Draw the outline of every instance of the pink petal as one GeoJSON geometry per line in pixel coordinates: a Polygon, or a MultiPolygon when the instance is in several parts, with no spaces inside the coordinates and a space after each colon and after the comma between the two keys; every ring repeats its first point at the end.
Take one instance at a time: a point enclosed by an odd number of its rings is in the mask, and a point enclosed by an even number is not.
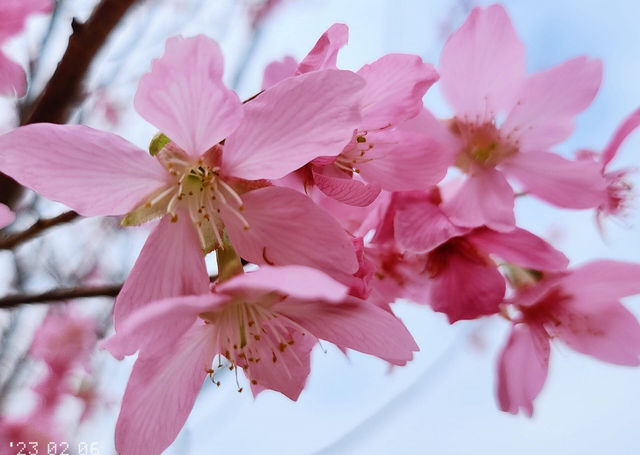
{"type": "MultiPolygon", "coordinates": [[[[178,296],[204,294],[208,292],[209,281],[199,240],[188,215],[180,211],[176,222],[171,222],[171,215],[166,215],[148,238],[116,301],[114,309],[114,323],[117,332],[127,317],[150,302],[178,296]]],[[[127,351],[119,355],[129,355],[134,351],[127,351]]]]}
{"type": "Polygon", "coordinates": [[[439,77],[432,65],[424,63],[419,56],[402,54],[387,54],[371,64],[365,65],[356,73],[365,79],[366,83],[363,94],[362,121],[359,130],[371,130],[386,127],[416,116],[423,109],[422,98],[429,88],[439,77]]]}
{"type": "Polygon", "coordinates": [[[326,70],[287,79],[261,94],[245,106],[245,120],[235,132],[226,140],[222,160],[222,170],[225,175],[249,179],[274,179],[281,178],[319,156],[337,156],[349,141],[360,119],[359,103],[364,82],[360,77],[348,71],[326,70]]]}
{"type": "Polygon", "coordinates": [[[465,237],[480,250],[497,255],[502,259],[514,264],[536,270],[553,272],[565,270],[569,262],[565,255],[540,238],[525,230],[517,228],[509,232],[504,233],[483,228],[475,230],[465,237]]]}
{"type": "Polygon", "coordinates": [[[132,144],[116,135],[77,125],[34,124],[18,128],[0,137],[0,170],[24,185],[50,199],[64,203],[84,216],[119,215],[129,212],[155,191],[169,184],[170,175],[156,160],[132,144]]]}
{"type": "Polygon", "coordinates": [[[320,37],[310,52],[301,62],[298,67],[298,74],[302,74],[319,70],[336,68],[337,56],[339,50],[347,44],[349,31],[347,25],[340,23],[335,23],[320,37]]]}
{"type": "Polygon", "coordinates": [[[5,205],[0,203],[0,229],[1,229],[7,226],[13,222],[15,218],[15,214],[5,205]]]}
{"type": "Polygon", "coordinates": [[[287,78],[295,75],[299,63],[292,57],[288,56],[281,61],[274,61],[267,65],[264,71],[263,78],[262,89],[265,90],[275,85],[279,82],[287,78]]]}
{"type": "Polygon", "coordinates": [[[602,63],[598,60],[589,60],[585,57],[579,57],[567,61],[550,69],[531,75],[523,85],[518,95],[517,102],[502,126],[500,131],[506,136],[510,135],[519,140],[520,149],[524,151],[543,151],[567,138],[573,130],[573,117],[580,113],[590,105],[598,90],[602,79],[602,63]]]}
{"type": "Polygon", "coordinates": [[[511,231],[515,226],[513,190],[500,172],[491,168],[484,168],[476,173],[469,176],[453,197],[443,203],[443,210],[449,217],[454,224],[466,227],[476,227],[484,225],[498,231],[511,231]]]}
{"type": "Polygon", "coordinates": [[[357,164],[361,177],[368,182],[378,184],[386,191],[402,191],[425,190],[438,183],[445,177],[449,166],[454,164],[454,155],[446,153],[442,146],[428,136],[399,130],[367,135],[366,139],[373,147],[365,152],[363,163],[357,164]]]}
{"type": "Polygon", "coordinates": [[[27,84],[26,74],[21,66],[9,58],[0,50],[0,96],[22,97],[26,94],[27,84]]]}
{"type": "Polygon", "coordinates": [[[121,410],[116,426],[115,435],[115,444],[119,454],[160,454],[173,442],[187,419],[206,376],[206,370],[211,367],[215,352],[209,327],[201,325],[193,328],[169,351],[162,356],[152,357],[139,357],[134,366],[123,398],[121,410]]]}
{"type": "Polygon", "coordinates": [[[297,400],[304,387],[310,371],[310,352],[317,342],[317,338],[308,333],[300,332],[299,327],[292,323],[286,318],[280,317],[277,324],[270,322],[262,322],[262,327],[267,331],[263,335],[260,343],[255,343],[252,347],[255,357],[260,358],[260,362],[252,362],[244,371],[249,378],[257,382],[257,387],[251,387],[255,396],[264,389],[271,389],[280,392],[292,400],[297,400]],[[282,340],[292,341],[294,342],[278,349],[271,348],[281,346],[282,340]]]}
{"type": "Polygon", "coordinates": [[[382,189],[376,184],[367,184],[344,174],[340,176],[340,171],[334,171],[332,165],[321,168],[314,167],[312,171],[315,185],[325,194],[330,197],[345,204],[361,207],[367,207],[376,199],[382,189]]]}
{"type": "Polygon", "coordinates": [[[433,204],[426,195],[419,197],[405,198],[399,205],[396,211],[394,225],[395,237],[402,250],[407,250],[414,253],[426,253],[441,245],[453,237],[464,235],[469,229],[455,226],[437,205],[433,204]]]}
{"type": "Polygon", "coordinates": [[[358,263],[351,239],[336,220],[316,205],[307,197],[291,189],[272,186],[248,192],[242,195],[245,209],[242,213],[250,227],[247,231],[237,217],[223,210],[222,214],[229,238],[241,257],[256,264],[283,265],[304,265],[316,268],[331,274],[331,270],[354,274],[358,268],[358,263]]]}
{"type": "Polygon", "coordinates": [[[263,264],[257,271],[244,273],[215,286],[216,293],[233,294],[247,289],[262,290],[266,293],[276,291],[295,299],[322,300],[332,302],[337,302],[342,300],[346,297],[348,289],[344,286],[320,271],[307,267],[294,265],[278,267],[271,267],[263,264]]]}
{"type": "Polygon", "coordinates": [[[513,327],[509,338],[500,355],[498,363],[498,372],[497,395],[500,407],[503,411],[516,414],[522,409],[529,416],[533,416],[533,402],[542,389],[547,376],[550,351],[549,340],[541,327],[518,324],[513,327]]]}
{"type": "Polygon", "coordinates": [[[277,306],[278,310],[285,314],[317,337],[335,344],[342,349],[348,348],[379,357],[391,363],[398,365],[403,365],[413,358],[413,352],[419,350],[413,338],[401,321],[391,313],[367,302],[351,297],[346,303],[335,305],[329,305],[317,302],[295,302],[286,300],[277,306]]]}
{"type": "Polygon", "coordinates": [[[192,38],[174,37],[167,40],[164,55],[159,59],[153,61],[151,71],[141,78],[134,100],[134,106],[140,115],[159,129],[187,153],[193,157],[198,157],[230,134],[240,123],[242,116],[242,105],[235,92],[226,88],[222,82],[223,66],[223,55],[217,43],[204,35],[199,35],[192,38]]]}
{"type": "Polygon", "coordinates": [[[589,355],[604,361],[617,364],[635,366],[640,365],[640,325],[633,314],[618,302],[612,301],[606,303],[602,302],[597,308],[584,305],[578,300],[569,303],[566,312],[554,311],[554,315],[559,324],[554,324],[552,328],[554,334],[576,351],[589,355]]]}
{"type": "Polygon", "coordinates": [[[451,323],[465,319],[475,319],[481,316],[499,313],[499,306],[503,300],[506,288],[505,280],[493,262],[466,248],[451,247],[446,245],[441,247],[444,251],[436,250],[430,254],[428,269],[432,275],[429,303],[435,311],[445,313],[451,323]]]}
{"type": "Polygon", "coordinates": [[[601,260],[591,262],[572,271],[572,273],[563,279],[563,287],[575,296],[577,300],[593,302],[607,302],[616,301],[624,297],[640,294],[640,264],[608,260],[601,260]]]}
{"type": "Polygon", "coordinates": [[[603,167],[607,166],[610,161],[614,158],[620,146],[630,133],[631,134],[640,124],[640,109],[637,109],[623,121],[614,134],[609,143],[602,153],[600,161],[603,167]]]}
{"type": "Polygon", "coordinates": [[[440,62],[440,70],[442,89],[447,100],[456,111],[459,117],[474,121],[482,122],[509,108],[524,79],[525,71],[525,49],[518,37],[505,10],[499,5],[493,5],[485,9],[475,8],[460,29],[449,38],[442,52],[440,62]]]}
{"type": "Polygon", "coordinates": [[[559,207],[581,209],[596,207],[606,202],[606,190],[607,182],[601,174],[601,165],[590,160],[582,160],[570,161],[556,154],[547,152],[532,152],[530,153],[518,153],[512,156],[501,165],[505,173],[510,176],[520,181],[525,191],[559,207]]]}
{"type": "Polygon", "coordinates": [[[120,322],[117,332],[101,344],[101,348],[107,350],[118,359],[135,352],[140,351],[144,356],[155,355],[161,356],[171,349],[178,341],[195,323],[201,313],[229,301],[231,297],[207,292],[201,295],[181,296],[150,302],[130,314],[120,322]]]}
{"type": "Polygon", "coordinates": [[[424,108],[417,116],[406,121],[399,125],[398,129],[411,132],[419,133],[429,137],[439,144],[442,148],[441,153],[451,155],[448,159],[453,161],[462,147],[460,139],[450,132],[445,122],[436,118],[428,109],[424,108]]]}

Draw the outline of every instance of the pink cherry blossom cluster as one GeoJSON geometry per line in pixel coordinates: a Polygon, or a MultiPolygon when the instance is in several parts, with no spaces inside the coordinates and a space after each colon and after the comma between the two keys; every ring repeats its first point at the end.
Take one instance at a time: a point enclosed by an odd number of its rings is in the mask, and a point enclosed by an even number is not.
{"type": "Polygon", "coordinates": [[[63,400],[70,396],[80,399],[83,404],[83,411],[79,421],[83,421],[92,413],[95,403],[96,395],[92,386],[81,378],[80,370],[89,370],[89,357],[96,344],[96,333],[95,320],[74,313],[68,306],[60,312],[52,312],[48,314],[38,329],[30,349],[31,358],[45,363],[47,368],[42,378],[33,388],[36,399],[36,404],[27,415],[19,418],[0,417],[0,440],[5,441],[28,441],[40,447],[52,447],[54,442],[60,444],[67,439],[57,422],[58,411],[63,407],[63,400]]]}
{"type": "Polygon", "coordinates": [[[0,170],[26,186],[87,216],[123,215],[123,225],[139,225],[159,218],[114,305],[115,333],[104,345],[117,359],[138,352],[116,427],[116,448],[121,454],[160,453],[173,441],[184,424],[205,378],[218,383],[221,370],[244,371],[254,395],[271,388],[296,401],[310,371],[310,352],[320,339],[382,358],[393,365],[405,365],[419,348],[389,305],[404,298],[445,314],[451,323],[497,314],[511,322],[513,330],[498,360],[498,401],[503,411],[533,413],[533,402],[546,379],[551,339],[556,337],[577,351],[611,363],[639,365],[640,325],[619,299],[640,292],[640,265],[602,260],[568,270],[568,259],[544,240],[516,226],[514,189],[562,208],[592,209],[601,217],[622,212],[629,194],[624,172],[606,169],[623,141],[640,122],[640,110],[626,120],[602,153],[583,151],[572,161],[549,150],[572,134],[574,117],[587,108],[598,91],[602,75],[601,62],[580,57],[531,75],[525,73],[525,51],[503,7],[477,8],[445,44],[438,70],[415,55],[389,54],[353,72],[336,68],[338,50],[347,43],[348,27],[339,23],[329,28],[300,63],[289,57],[266,67],[262,91],[244,102],[223,83],[223,56],[217,43],[205,36],[169,38],[164,53],[140,81],[133,105],[141,116],[159,130],[146,152],[116,135],[82,126],[41,124],[24,126],[0,137],[0,170]],[[424,93],[437,81],[456,115],[440,120],[422,105],[424,93]],[[219,275],[211,285],[203,257],[215,251],[219,275]],[[244,273],[245,263],[258,264],[258,270],[244,273]]]}

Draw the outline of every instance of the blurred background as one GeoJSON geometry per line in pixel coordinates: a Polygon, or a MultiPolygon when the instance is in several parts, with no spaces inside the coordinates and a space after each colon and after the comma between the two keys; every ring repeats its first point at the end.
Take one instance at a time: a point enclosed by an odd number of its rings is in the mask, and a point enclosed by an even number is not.
{"type": "MultiPolygon", "coordinates": [[[[390,369],[383,361],[350,351],[347,357],[327,342],[315,349],[308,385],[297,403],[269,390],[254,399],[249,392],[237,393],[234,379],[229,375],[219,388],[207,381],[186,424],[167,454],[206,454],[218,452],[278,454],[361,454],[407,453],[450,454],[561,454],[640,453],[640,369],[614,366],[577,354],[562,345],[554,344],[549,376],[531,419],[499,412],[494,396],[496,358],[510,328],[504,319],[490,318],[450,326],[442,314],[401,301],[393,307],[415,337],[422,350],[407,367],[390,369]]],[[[300,60],[330,25],[341,21],[350,27],[349,44],[339,53],[338,66],[355,70],[389,52],[414,53],[437,66],[442,45],[473,8],[490,2],[463,0],[217,0],[148,0],[137,2],[113,34],[92,65],[80,105],[70,121],[115,132],[145,149],[156,130],[137,115],[131,106],[139,78],[162,53],[167,36],[205,34],[219,41],[225,54],[225,80],[244,100],[259,91],[265,65],[288,54],[300,60]]],[[[503,1],[526,48],[529,72],[544,69],[581,54],[603,59],[605,71],[602,87],[592,106],[578,118],[574,135],[555,150],[569,157],[582,148],[601,151],[620,121],[640,105],[640,40],[637,27],[640,4],[634,0],[582,0],[503,1]]],[[[0,295],[121,282],[126,277],[148,233],[148,227],[120,229],[118,219],[85,219],[61,226],[11,251],[0,251],[0,295]]],[[[3,418],[20,419],[36,406],[32,387],[47,374],[43,362],[27,355],[44,318],[71,312],[93,320],[99,337],[109,333],[112,298],[95,298],[54,305],[27,305],[0,312],[0,412],[3,418]]],[[[591,211],[561,211],[529,198],[518,199],[517,223],[541,236],[566,253],[574,265],[599,257],[640,262],[640,218],[636,199],[624,219],[607,219],[601,236],[591,211]]],[[[59,408],[57,425],[65,440],[98,444],[100,454],[114,454],[113,431],[133,358],[119,362],[97,349],[85,366],[79,365],[72,375],[76,389],[59,408]]],[[[3,45],[4,52],[31,69],[32,86],[25,100],[0,99],[0,133],[16,127],[21,106],[31,101],[43,88],[65,50],[73,19],[86,20],[97,2],[93,0],[58,0],[53,14],[31,18],[25,32],[3,45]]],[[[17,218],[7,231],[21,231],[39,218],[62,214],[66,208],[26,192],[16,206],[17,218]]],[[[640,167],[640,135],[638,131],[625,142],[611,169],[640,167]]],[[[450,114],[435,84],[425,98],[425,104],[442,118],[450,114]]],[[[640,316],[640,298],[626,299],[625,304],[640,316]]],[[[640,180],[636,172],[630,180],[638,188],[640,180]]]]}

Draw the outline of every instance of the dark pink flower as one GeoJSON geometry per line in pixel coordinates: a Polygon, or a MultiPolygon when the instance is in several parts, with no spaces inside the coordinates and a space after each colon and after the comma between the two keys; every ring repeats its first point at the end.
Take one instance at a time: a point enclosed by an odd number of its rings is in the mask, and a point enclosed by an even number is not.
{"type": "Polygon", "coordinates": [[[640,364],[640,325],[634,316],[618,301],[623,297],[640,293],[640,265],[614,261],[603,260],[589,263],[569,272],[544,277],[539,283],[519,290],[511,301],[519,311],[519,315],[513,318],[514,323],[510,337],[499,358],[498,371],[497,397],[502,410],[515,414],[521,409],[530,417],[533,412],[533,402],[543,386],[547,375],[551,339],[558,339],[577,351],[609,363],[635,366],[640,364]]]}

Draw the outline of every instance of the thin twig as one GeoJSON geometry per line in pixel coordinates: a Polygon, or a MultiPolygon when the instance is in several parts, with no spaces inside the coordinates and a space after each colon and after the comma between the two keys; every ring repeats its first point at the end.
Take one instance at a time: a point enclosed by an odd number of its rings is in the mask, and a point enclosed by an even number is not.
{"type": "Polygon", "coordinates": [[[8,250],[14,248],[20,244],[29,240],[39,235],[50,228],[73,221],[80,216],[74,211],[69,211],[52,218],[38,220],[29,228],[23,231],[0,237],[0,250],[8,250]]]}
{"type": "Polygon", "coordinates": [[[120,291],[122,287],[122,283],[121,284],[89,287],[60,288],[37,294],[16,294],[0,298],[0,308],[12,308],[22,304],[48,303],[55,302],[65,301],[78,298],[97,297],[115,297],[120,291]]]}
{"type": "MultiPolygon", "coordinates": [[[[0,299],[0,309],[6,309],[15,307],[24,304],[36,304],[61,302],[79,298],[106,297],[116,297],[122,288],[123,282],[118,284],[84,287],[59,288],[41,293],[33,294],[23,293],[6,296],[0,299]]],[[[211,275],[208,279],[212,282],[217,279],[217,275],[211,275]]]]}

